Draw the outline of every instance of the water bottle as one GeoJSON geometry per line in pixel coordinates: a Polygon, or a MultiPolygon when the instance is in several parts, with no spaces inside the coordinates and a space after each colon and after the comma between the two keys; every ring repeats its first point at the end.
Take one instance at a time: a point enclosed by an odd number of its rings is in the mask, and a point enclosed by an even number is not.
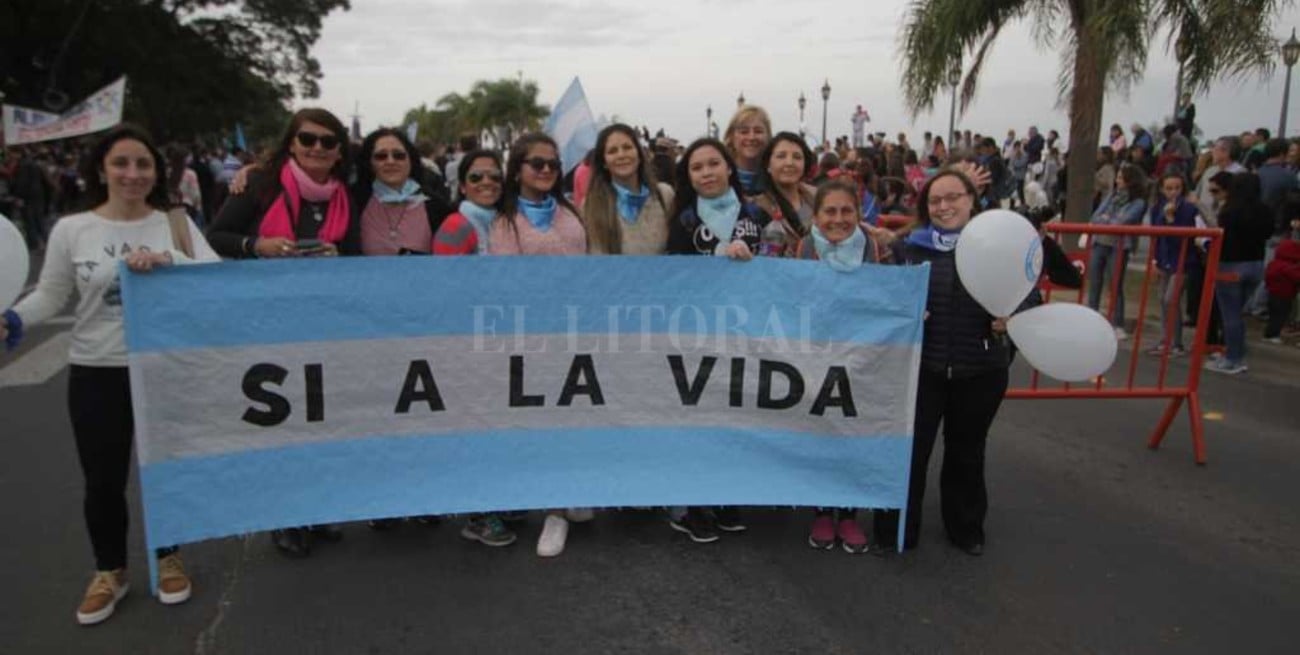
{"type": "Polygon", "coordinates": [[[762,231],[759,255],[764,256],[779,257],[783,255],[787,236],[782,218],[777,217],[772,219],[762,231]]]}

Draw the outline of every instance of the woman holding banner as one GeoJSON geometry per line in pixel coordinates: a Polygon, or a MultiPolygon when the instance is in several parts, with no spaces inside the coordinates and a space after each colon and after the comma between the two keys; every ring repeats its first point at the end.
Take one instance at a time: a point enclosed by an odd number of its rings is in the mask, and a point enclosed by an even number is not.
{"type": "MultiPolygon", "coordinates": [[[[905,549],[918,546],[928,463],[942,422],[945,442],[941,474],[941,505],[943,522],[950,542],[971,556],[982,555],[985,539],[983,524],[988,507],[984,475],[986,437],[1007,389],[1010,351],[1005,335],[1005,318],[991,316],[968,293],[957,274],[954,252],[962,230],[970,221],[979,195],[976,185],[961,171],[946,168],[924,185],[918,208],[918,227],[897,247],[896,258],[901,264],[930,264],[930,281],[920,367],[904,539],[905,549]]],[[[883,554],[895,546],[899,524],[899,510],[877,511],[874,517],[874,549],[883,554]]]]}
{"type": "Polygon", "coordinates": [[[739,109],[733,116],[724,133],[724,142],[737,167],[736,171],[741,184],[743,196],[755,196],[761,191],[762,155],[772,133],[771,122],[767,112],[760,107],[747,105],[739,109]]]}
{"type": "MultiPolygon", "coordinates": [[[[128,503],[125,494],[129,475],[134,426],[117,261],[124,261],[131,271],[142,273],[157,267],[219,260],[195,225],[182,210],[164,213],[169,204],[165,161],[146,133],[134,126],[122,125],[104,135],[83,161],[90,211],[61,218],[54,226],[36,289],[5,314],[0,326],[0,337],[10,349],[16,346],[24,330],[55,316],[75,290],[78,300],[70,352],[68,406],[85,483],[84,514],[96,562],[96,572],[75,615],[83,626],[107,620],[128,589],[127,562],[128,503]]],[[[157,549],[159,568],[158,599],[165,604],[182,603],[191,596],[191,584],[175,547],[157,549]]]]}
{"type": "Polygon", "coordinates": [[[486,254],[489,249],[489,233],[493,221],[501,212],[503,174],[501,158],[497,153],[487,150],[474,150],[462,157],[457,168],[460,202],[456,211],[443,222],[434,237],[433,251],[435,255],[463,255],[486,254]]]}
{"type": "Polygon", "coordinates": [[[362,143],[352,201],[359,212],[361,253],[365,255],[427,255],[433,252],[434,235],[451,210],[438,194],[427,194],[419,181],[425,179],[425,169],[418,151],[403,131],[391,128],[379,128],[368,135],[362,143]]]}
{"type": "MultiPolygon", "coordinates": [[[[736,164],[725,145],[715,139],[702,138],[692,143],[678,163],[675,178],[678,182],[670,225],[667,253],[681,255],[710,255],[725,256],[743,261],[751,259],[758,250],[764,224],[759,221],[757,208],[742,201],[742,189],[736,164]]],[[[747,529],[736,507],[721,507],[711,510],[704,507],[689,507],[681,511],[675,509],[669,523],[673,529],[686,534],[696,543],[708,543],[719,540],[718,531],[737,532],[747,529]]]]}
{"type": "Polygon", "coordinates": [[[763,190],[753,198],[754,205],[760,210],[759,220],[765,224],[760,255],[785,256],[793,254],[794,246],[807,235],[812,222],[815,188],[803,182],[814,168],[814,154],[797,134],[782,132],[774,136],[763,149],[760,159],[761,177],[759,185],[763,190]]]}
{"type": "Polygon", "coordinates": [[[592,159],[590,182],[582,210],[590,254],[663,255],[667,246],[669,208],[674,198],[672,188],[657,181],[649,158],[637,139],[635,131],[627,125],[613,124],[599,132],[592,159]]]}
{"type": "MultiPolygon", "coordinates": [[[[347,188],[349,163],[342,150],[347,145],[347,131],[339,119],[325,109],[307,108],[295,112],[272,156],[249,176],[247,189],[243,193],[235,189],[209,228],[208,237],[217,252],[227,258],[268,258],[329,256],[359,254],[358,224],[347,188]]],[[[342,538],[342,531],[331,524],[272,530],[272,542],[286,556],[300,558],[310,556],[312,537],[335,543],[342,538]]]]}
{"type": "MultiPolygon", "coordinates": [[[[861,222],[861,207],[856,186],[844,180],[832,180],[818,187],[812,202],[813,214],[809,233],[799,241],[793,250],[793,256],[800,259],[821,260],[834,270],[848,272],[856,270],[864,264],[879,263],[889,258],[889,251],[873,237],[866,224],[861,222]]],[[[852,508],[817,508],[808,539],[809,545],[815,549],[833,550],[837,543],[848,553],[857,554],[867,551],[868,541],[856,519],[856,510],[852,508]]]]}
{"type": "MultiPolygon", "coordinates": [[[[433,249],[434,255],[471,255],[486,254],[490,248],[489,233],[492,223],[501,212],[503,175],[500,156],[495,151],[475,150],[463,155],[457,167],[459,208],[442,223],[434,238],[433,249]]],[[[504,523],[508,515],[501,513],[472,514],[460,532],[463,538],[493,547],[507,546],[517,541],[517,535],[504,523]]]]}
{"type": "MultiPolygon", "coordinates": [[[[493,222],[490,229],[488,253],[492,255],[585,255],[588,249],[586,233],[576,209],[562,193],[559,183],[563,168],[555,141],[545,134],[533,133],[524,135],[514,143],[508,156],[502,212],[493,222]]],[[[593,518],[590,509],[548,510],[537,545],[537,554],[542,557],[554,557],[562,553],[567,539],[569,521],[584,522],[593,518]]]]}

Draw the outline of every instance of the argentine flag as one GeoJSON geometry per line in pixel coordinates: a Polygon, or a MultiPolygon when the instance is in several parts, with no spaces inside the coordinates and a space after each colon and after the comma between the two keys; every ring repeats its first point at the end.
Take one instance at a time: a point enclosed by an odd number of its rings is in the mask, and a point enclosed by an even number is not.
{"type": "Polygon", "coordinates": [[[559,154],[566,174],[575,168],[596,144],[598,129],[579,78],[575,77],[556,105],[544,125],[543,131],[554,139],[559,146],[559,154]]]}

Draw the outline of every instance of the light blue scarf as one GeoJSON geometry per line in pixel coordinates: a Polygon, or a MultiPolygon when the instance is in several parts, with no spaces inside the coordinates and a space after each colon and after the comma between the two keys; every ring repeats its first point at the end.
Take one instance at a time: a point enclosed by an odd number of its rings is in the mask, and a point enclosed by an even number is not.
{"type": "Polygon", "coordinates": [[[519,209],[536,229],[542,232],[548,232],[553,222],[557,207],[556,198],[548,195],[545,199],[539,202],[531,201],[521,196],[518,200],[519,209]]]}
{"type": "Polygon", "coordinates": [[[907,242],[920,247],[939,252],[950,252],[955,250],[961,230],[948,230],[933,225],[913,231],[907,238],[907,242]]]}
{"type": "Polygon", "coordinates": [[[490,226],[497,214],[497,209],[490,207],[482,207],[468,200],[461,200],[458,210],[469,222],[475,231],[478,239],[478,253],[486,252],[489,242],[490,226]]]}
{"type": "Polygon", "coordinates": [[[630,225],[635,223],[650,194],[649,188],[643,184],[638,192],[634,193],[617,183],[612,183],[617,195],[617,210],[621,218],[630,225]]]}
{"type": "Polygon", "coordinates": [[[427,200],[419,184],[412,179],[408,178],[400,190],[396,190],[376,179],[372,184],[373,196],[382,203],[403,204],[415,201],[423,202],[427,200]]]}
{"type": "Polygon", "coordinates": [[[729,188],[725,193],[715,198],[698,197],[697,202],[697,213],[700,219],[709,229],[722,245],[730,242],[732,233],[741,208],[741,203],[734,189],[729,188]]]}
{"type": "Polygon", "coordinates": [[[834,270],[842,272],[850,272],[860,267],[863,263],[867,237],[862,229],[855,229],[852,236],[837,243],[831,243],[824,235],[818,227],[814,225],[811,230],[814,241],[814,247],[819,259],[823,260],[834,270]]]}

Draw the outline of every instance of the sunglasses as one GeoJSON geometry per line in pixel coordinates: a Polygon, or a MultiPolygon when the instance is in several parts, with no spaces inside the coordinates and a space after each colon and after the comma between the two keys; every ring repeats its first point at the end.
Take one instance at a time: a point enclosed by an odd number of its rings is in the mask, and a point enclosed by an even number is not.
{"type": "Polygon", "coordinates": [[[372,155],[372,160],[381,162],[389,160],[390,158],[394,161],[400,162],[408,160],[408,155],[406,151],[402,150],[392,150],[390,151],[375,151],[372,155]]]}
{"type": "Polygon", "coordinates": [[[541,172],[549,168],[557,172],[560,170],[561,162],[559,159],[548,159],[537,157],[524,160],[524,163],[536,171],[541,172]]]}
{"type": "Polygon", "coordinates": [[[311,132],[303,131],[299,131],[296,135],[296,139],[301,146],[305,148],[311,148],[315,146],[319,143],[322,148],[326,150],[332,150],[339,146],[340,140],[335,135],[319,135],[311,132]]]}
{"type": "Polygon", "coordinates": [[[468,183],[477,184],[482,182],[486,179],[496,183],[501,183],[503,179],[502,173],[498,171],[472,171],[467,174],[468,183]]]}

